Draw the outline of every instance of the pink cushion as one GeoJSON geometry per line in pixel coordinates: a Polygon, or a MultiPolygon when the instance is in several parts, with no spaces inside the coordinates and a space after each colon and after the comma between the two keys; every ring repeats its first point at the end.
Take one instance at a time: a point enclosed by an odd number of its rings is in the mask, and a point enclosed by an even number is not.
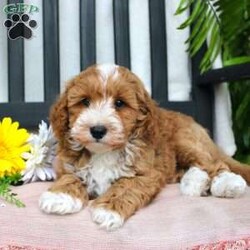
{"type": "Polygon", "coordinates": [[[243,197],[236,199],[223,199],[211,197],[201,197],[197,198],[181,196],[179,189],[179,185],[170,185],[166,187],[150,205],[138,212],[126,222],[123,228],[114,232],[107,232],[100,229],[91,220],[89,208],[86,208],[77,214],[63,216],[55,215],[48,215],[41,212],[38,207],[38,199],[41,193],[49,187],[51,183],[35,183],[13,188],[14,192],[18,193],[18,197],[26,204],[26,208],[17,208],[11,204],[0,208],[0,249],[70,249],[74,250],[81,249],[127,249],[125,250],[134,249],[142,250],[151,249],[213,249],[198,245],[207,244],[244,239],[249,239],[245,244],[250,244],[250,188],[248,187],[247,192],[243,197]]]}

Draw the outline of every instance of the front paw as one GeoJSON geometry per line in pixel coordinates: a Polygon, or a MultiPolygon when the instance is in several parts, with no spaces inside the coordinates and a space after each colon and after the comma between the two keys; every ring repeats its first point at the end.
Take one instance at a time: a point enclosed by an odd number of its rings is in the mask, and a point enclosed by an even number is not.
{"type": "Polygon", "coordinates": [[[213,196],[217,197],[234,198],[242,196],[246,190],[247,184],[246,182],[241,176],[231,172],[223,172],[213,178],[211,186],[211,192],[213,196]]]}
{"type": "Polygon", "coordinates": [[[42,194],[39,200],[39,205],[40,209],[46,213],[65,214],[75,213],[81,210],[83,205],[80,199],[71,196],[71,195],[64,193],[58,193],[47,191],[42,194]]]}
{"type": "Polygon", "coordinates": [[[95,207],[91,209],[92,216],[92,220],[96,223],[102,228],[104,228],[109,231],[113,231],[116,230],[121,227],[124,223],[124,219],[118,212],[107,209],[104,207],[95,207]]]}
{"type": "Polygon", "coordinates": [[[195,197],[202,196],[207,196],[210,185],[210,178],[206,172],[197,167],[190,167],[190,168],[184,175],[181,180],[180,185],[180,189],[182,194],[189,196],[197,196],[195,197]]]}

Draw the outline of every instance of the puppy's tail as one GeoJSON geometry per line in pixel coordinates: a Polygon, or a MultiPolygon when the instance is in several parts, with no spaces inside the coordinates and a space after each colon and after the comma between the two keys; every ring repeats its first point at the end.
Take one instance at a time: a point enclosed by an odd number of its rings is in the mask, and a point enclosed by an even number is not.
{"type": "Polygon", "coordinates": [[[249,186],[250,184],[250,165],[244,164],[239,162],[228,156],[224,154],[223,155],[223,160],[229,167],[231,171],[242,176],[246,181],[248,184],[249,186]]]}

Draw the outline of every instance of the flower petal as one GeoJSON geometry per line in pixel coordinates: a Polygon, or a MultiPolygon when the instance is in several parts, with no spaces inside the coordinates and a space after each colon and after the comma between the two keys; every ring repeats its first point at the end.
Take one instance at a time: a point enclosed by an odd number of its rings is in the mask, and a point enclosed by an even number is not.
{"type": "Polygon", "coordinates": [[[39,167],[39,168],[36,169],[36,174],[39,179],[43,181],[47,180],[46,179],[46,176],[44,172],[44,169],[43,169],[39,167]]]}

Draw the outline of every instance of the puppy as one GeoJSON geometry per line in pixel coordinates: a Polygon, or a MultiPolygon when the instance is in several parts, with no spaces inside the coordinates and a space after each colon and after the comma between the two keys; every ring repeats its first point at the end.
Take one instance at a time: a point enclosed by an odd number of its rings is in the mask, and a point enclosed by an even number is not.
{"type": "Polygon", "coordinates": [[[65,214],[78,212],[87,205],[90,199],[94,199],[91,205],[92,220],[108,230],[113,230],[122,226],[124,222],[139,209],[149,203],[167,183],[174,183],[181,180],[181,193],[192,196],[199,196],[206,195],[210,192],[213,196],[233,198],[242,195],[246,187],[246,181],[250,183],[250,169],[229,157],[216,147],[205,130],[190,117],[179,113],[165,110],[159,107],[150,97],[139,78],[126,68],[114,65],[103,64],[90,67],[71,80],[65,90],[51,109],[50,119],[58,144],[57,158],[55,165],[57,178],[48,191],[42,194],[39,201],[40,209],[47,213],[65,214]]]}

